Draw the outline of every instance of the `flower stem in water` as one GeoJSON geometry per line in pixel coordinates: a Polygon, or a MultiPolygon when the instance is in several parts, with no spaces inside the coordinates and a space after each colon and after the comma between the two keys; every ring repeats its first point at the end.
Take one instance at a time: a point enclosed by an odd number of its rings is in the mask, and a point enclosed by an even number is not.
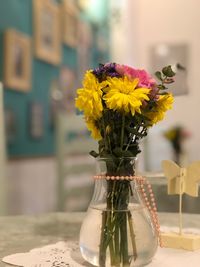
{"type": "Polygon", "coordinates": [[[133,254],[134,262],[137,258],[137,250],[136,246],[135,235],[133,225],[132,216],[130,211],[128,211],[128,220],[130,232],[132,245],[133,250],[133,254]]]}
{"type": "Polygon", "coordinates": [[[122,216],[122,222],[120,226],[121,242],[120,241],[121,247],[121,256],[123,267],[128,267],[130,266],[129,262],[128,247],[127,224],[127,216],[126,212],[121,212],[123,213],[119,216],[122,216]]]}
{"type": "Polygon", "coordinates": [[[106,248],[105,244],[106,238],[106,224],[107,216],[106,211],[103,211],[102,214],[102,218],[101,235],[100,241],[99,256],[99,266],[104,267],[105,267],[106,257],[106,248]]]}

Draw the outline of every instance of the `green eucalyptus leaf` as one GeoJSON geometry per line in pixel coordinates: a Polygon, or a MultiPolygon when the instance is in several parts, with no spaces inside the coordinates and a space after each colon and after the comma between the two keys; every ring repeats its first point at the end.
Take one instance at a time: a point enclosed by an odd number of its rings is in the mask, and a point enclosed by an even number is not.
{"type": "Polygon", "coordinates": [[[177,69],[182,71],[186,71],[186,67],[185,67],[179,63],[176,64],[177,69]]]}
{"type": "Polygon", "coordinates": [[[168,92],[161,92],[160,95],[168,95],[168,92]]]}
{"type": "Polygon", "coordinates": [[[176,73],[173,71],[171,65],[167,66],[162,69],[162,72],[165,76],[170,77],[174,77],[176,73]]]}
{"type": "Polygon", "coordinates": [[[159,71],[157,71],[156,70],[155,75],[158,79],[162,81],[163,80],[162,75],[163,74],[159,71]]]}
{"type": "Polygon", "coordinates": [[[164,90],[169,89],[164,85],[161,84],[157,86],[160,90],[164,90]]]}

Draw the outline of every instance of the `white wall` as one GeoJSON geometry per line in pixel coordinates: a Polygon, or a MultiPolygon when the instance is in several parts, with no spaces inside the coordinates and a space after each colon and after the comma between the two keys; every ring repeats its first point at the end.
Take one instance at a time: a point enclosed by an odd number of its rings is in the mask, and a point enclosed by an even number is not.
{"type": "Polygon", "coordinates": [[[113,56],[113,60],[143,68],[149,68],[149,56],[148,52],[151,45],[164,42],[176,44],[177,43],[188,43],[190,51],[189,60],[189,76],[188,80],[189,88],[189,95],[176,97],[173,110],[169,111],[165,120],[160,125],[164,127],[175,125],[176,123],[184,125],[189,130],[192,132],[192,137],[189,142],[189,156],[190,160],[200,159],[200,119],[198,114],[200,113],[200,75],[199,71],[200,53],[200,0],[167,0],[169,1],[161,0],[124,0],[126,3],[126,8],[122,9],[122,22],[124,26],[121,26],[121,35],[118,31],[118,39],[119,37],[124,40],[119,47],[114,40],[112,42],[115,46],[113,56]]]}
{"type": "Polygon", "coordinates": [[[138,30],[134,25],[137,23],[138,15],[133,11],[136,10],[138,5],[137,2],[130,0],[110,0],[111,5],[111,25],[110,42],[111,40],[110,47],[111,47],[110,51],[112,60],[115,62],[123,64],[134,65],[136,64],[138,49],[137,47],[138,43],[134,43],[134,39],[137,39],[138,30]],[[115,16],[112,16],[114,12],[115,16]]]}
{"type": "Polygon", "coordinates": [[[34,158],[32,159],[24,159],[14,160],[8,161],[7,166],[7,181],[8,185],[7,214],[35,214],[47,212],[52,212],[56,210],[56,163],[54,158],[34,158]]]}
{"type": "MultiPolygon", "coordinates": [[[[36,214],[57,211],[57,201],[60,196],[57,189],[58,183],[57,162],[55,157],[48,157],[44,158],[33,158],[10,160],[7,163],[7,182],[8,190],[7,207],[5,214],[15,215],[16,214],[36,214]]],[[[91,194],[93,189],[93,181],[91,172],[82,170],[84,171],[76,173],[71,173],[67,175],[64,181],[64,186],[68,195],[65,205],[65,209],[68,211],[82,211],[86,209],[91,198],[91,194]]],[[[71,166],[79,164],[93,165],[93,159],[88,155],[72,157],[66,159],[66,166],[71,166]]]]}

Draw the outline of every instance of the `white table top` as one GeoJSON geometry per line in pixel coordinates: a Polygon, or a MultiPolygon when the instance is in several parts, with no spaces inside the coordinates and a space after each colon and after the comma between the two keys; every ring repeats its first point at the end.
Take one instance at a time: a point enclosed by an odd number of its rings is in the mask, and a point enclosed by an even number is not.
{"type": "MultiPolygon", "coordinates": [[[[49,244],[53,244],[59,241],[68,241],[72,240],[73,241],[78,240],[78,237],[81,223],[84,217],[84,213],[52,213],[36,216],[20,216],[0,217],[0,258],[10,254],[21,252],[26,252],[31,249],[49,244]]],[[[195,260],[195,255],[191,252],[183,253],[183,251],[172,250],[168,249],[159,250],[159,259],[153,261],[149,266],[152,267],[185,267],[183,266],[192,267],[200,267],[200,250],[196,256],[195,260]],[[198,265],[189,265],[193,260],[198,261],[198,265]],[[178,265],[181,257],[184,261],[184,265],[178,265]],[[166,250],[167,250],[169,256],[166,262],[166,250]],[[175,259],[178,254],[177,264],[174,261],[175,259]]],[[[175,213],[160,213],[159,216],[161,225],[170,226],[176,226],[178,222],[178,215],[175,213]]],[[[184,214],[183,219],[185,227],[200,229],[200,215],[188,214],[184,214]]],[[[4,266],[6,265],[0,262],[0,266],[4,266]]]]}

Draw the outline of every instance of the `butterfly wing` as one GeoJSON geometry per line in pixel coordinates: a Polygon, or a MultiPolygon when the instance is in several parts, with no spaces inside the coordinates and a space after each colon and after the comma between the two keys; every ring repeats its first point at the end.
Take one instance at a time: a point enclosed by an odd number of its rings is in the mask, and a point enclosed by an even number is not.
{"type": "Polygon", "coordinates": [[[193,163],[187,168],[187,176],[185,180],[185,192],[189,195],[195,197],[199,196],[198,195],[198,189],[200,181],[200,161],[197,161],[193,163]]]}
{"type": "Polygon", "coordinates": [[[162,161],[162,166],[164,174],[168,180],[168,194],[179,194],[180,190],[179,185],[180,167],[174,162],[169,160],[166,160],[162,161]]]}

